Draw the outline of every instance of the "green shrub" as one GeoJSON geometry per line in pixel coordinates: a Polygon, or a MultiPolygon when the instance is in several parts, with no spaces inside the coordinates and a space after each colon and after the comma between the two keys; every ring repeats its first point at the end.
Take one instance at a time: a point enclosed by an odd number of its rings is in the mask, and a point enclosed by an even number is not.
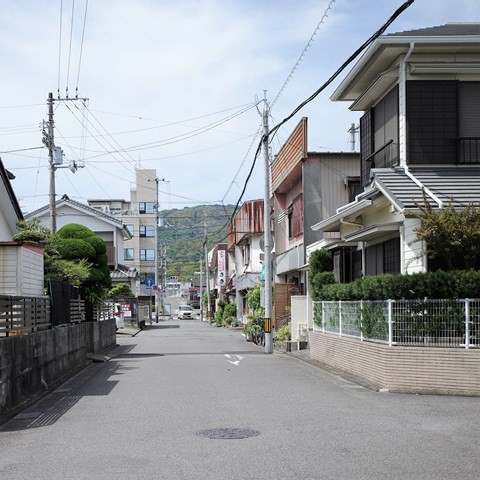
{"type": "Polygon", "coordinates": [[[79,260],[83,258],[89,260],[93,259],[96,254],[95,249],[88,243],[84,239],[69,238],[65,238],[58,246],[58,251],[60,255],[63,259],[70,260],[79,260]]]}
{"type": "Polygon", "coordinates": [[[277,341],[281,341],[290,340],[291,337],[290,332],[290,326],[287,324],[277,330],[276,335],[276,339],[277,341]]]}
{"type": "Polygon", "coordinates": [[[480,271],[471,270],[463,271],[440,271],[425,273],[417,273],[409,275],[386,275],[368,276],[347,284],[325,284],[319,291],[318,300],[328,301],[347,300],[375,300],[398,299],[422,299],[426,298],[435,299],[480,298],[480,271]]]}
{"type": "Polygon", "coordinates": [[[236,305],[231,303],[227,303],[229,304],[225,304],[224,309],[224,316],[227,317],[236,317],[236,305]]]}

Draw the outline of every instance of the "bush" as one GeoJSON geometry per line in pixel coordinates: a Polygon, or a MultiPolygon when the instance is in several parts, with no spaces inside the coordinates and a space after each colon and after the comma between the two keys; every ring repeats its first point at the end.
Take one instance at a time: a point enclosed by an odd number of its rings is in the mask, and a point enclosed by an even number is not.
{"type": "Polygon", "coordinates": [[[427,298],[434,299],[480,298],[480,271],[470,270],[441,272],[417,273],[409,275],[387,275],[367,276],[348,284],[328,284],[323,286],[319,292],[318,300],[328,301],[349,300],[421,299],[427,298]]]}
{"type": "Polygon", "coordinates": [[[96,255],[95,249],[88,243],[84,239],[66,238],[59,243],[58,247],[58,251],[60,255],[63,259],[70,260],[79,260],[83,258],[89,260],[93,259],[96,255]]]}
{"type": "Polygon", "coordinates": [[[290,340],[291,337],[290,332],[290,326],[287,324],[278,329],[278,330],[276,334],[276,339],[277,341],[281,341],[290,340]]]}
{"type": "Polygon", "coordinates": [[[229,303],[224,305],[224,317],[236,317],[236,305],[234,304],[229,303]]]}

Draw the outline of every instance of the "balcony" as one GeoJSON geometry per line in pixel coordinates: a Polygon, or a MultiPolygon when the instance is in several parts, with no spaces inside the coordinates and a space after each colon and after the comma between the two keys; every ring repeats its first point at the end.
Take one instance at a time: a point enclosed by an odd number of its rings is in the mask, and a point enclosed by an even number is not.
{"type": "Polygon", "coordinates": [[[461,165],[480,165],[480,137],[459,137],[454,139],[457,143],[457,163],[461,165]]]}
{"type": "Polygon", "coordinates": [[[392,168],[399,165],[399,158],[398,143],[393,142],[395,140],[391,140],[377,150],[362,161],[362,172],[361,174],[363,187],[370,182],[370,173],[372,169],[387,168],[392,168]]]}

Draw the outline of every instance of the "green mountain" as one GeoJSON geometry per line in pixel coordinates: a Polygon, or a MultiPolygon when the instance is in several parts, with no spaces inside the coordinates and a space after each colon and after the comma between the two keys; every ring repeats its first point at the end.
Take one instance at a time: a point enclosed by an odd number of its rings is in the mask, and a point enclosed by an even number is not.
{"type": "Polygon", "coordinates": [[[227,228],[234,210],[234,205],[201,205],[193,207],[187,207],[180,209],[162,210],[160,213],[161,225],[158,236],[161,255],[166,253],[167,276],[178,276],[182,280],[187,281],[191,278],[193,273],[200,270],[200,260],[202,257],[203,267],[205,270],[205,257],[203,245],[207,235],[207,245],[208,251],[218,243],[227,243],[227,228]]]}

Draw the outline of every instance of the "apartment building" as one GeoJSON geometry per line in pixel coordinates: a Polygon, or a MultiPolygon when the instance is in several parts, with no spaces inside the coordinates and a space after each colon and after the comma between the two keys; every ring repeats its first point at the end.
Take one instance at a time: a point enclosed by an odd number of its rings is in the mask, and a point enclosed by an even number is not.
{"type": "Polygon", "coordinates": [[[152,287],[155,283],[156,257],[157,253],[156,242],[157,193],[156,184],[156,169],[136,169],[135,182],[132,186],[130,193],[130,200],[112,199],[96,199],[88,200],[88,204],[92,207],[103,211],[121,220],[132,236],[132,238],[124,241],[123,259],[119,262],[131,269],[135,269],[139,274],[140,281],[137,285],[135,293],[137,297],[149,297],[152,293],[152,287]]]}

